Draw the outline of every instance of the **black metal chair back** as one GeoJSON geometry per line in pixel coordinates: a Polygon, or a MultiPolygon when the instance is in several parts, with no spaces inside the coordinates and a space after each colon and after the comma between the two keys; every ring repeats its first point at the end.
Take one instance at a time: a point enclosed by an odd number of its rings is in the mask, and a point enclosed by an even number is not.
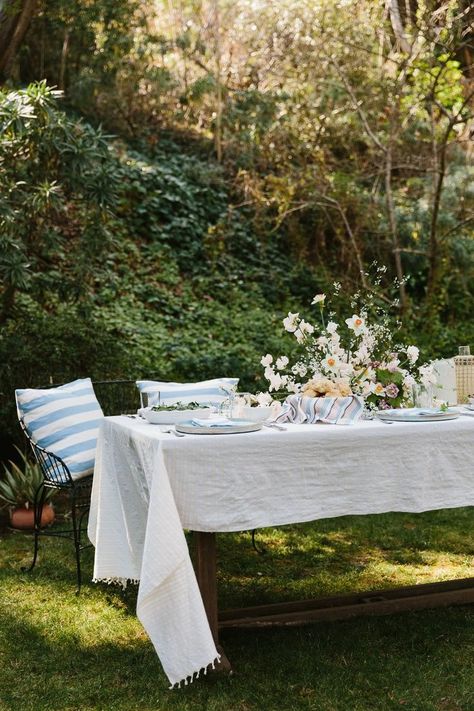
{"type": "Polygon", "coordinates": [[[80,554],[83,549],[91,545],[87,543],[82,545],[81,539],[84,532],[84,523],[89,510],[92,485],[92,474],[74,481],[66,464],[60,457],[38,445],[30,436],[24,422],[20,419],[20,424],[29,443],[43,475],[43,481],[35,493],[34,505],[34,550],[32,564],[23,570],[29,573],[35,566],[38,554],[40,535],[66,538],[72,541],[75,553],[77,581],[77,595],[80,591],[82,579],[80,554]],[[47,489],[61,490],[67,493],[69,502],[69,512],[72,524],[72,528],[64,528],[42,529],[41,524],[42,513],[47,489]]]}
{"type": "MultiPolygon", "coordinates": [[[[32,563],[26,570],[30,572],[36,565],[40,535],[64,537],[73,541],[75,551],[77,575],[77,594],[81,586],[81,571],[80,552],[91,544],[81,544],[81,537],[84,530],[83,525],[89,509],[93,475],[89,475],[80,479],[73,479],[67,465],[60,457],[38,445],[30,436],[24,422],[20,419],[20,424],[43,474],[43,481],[36,493],[34,504],[35,517],[34,532],[34,551],[32,563]],[[62,490],[68,494],[72,529],[41,529],[41,517],[46,489],[62,490]]],[[[105,415],[117,415],[123,413],[135,413],[140,405],[140,396],[134,380],[115,380],[113,381],[94,381],[93,385],[95,393],[105,415]]],[[[45,387],[57,387],[57,384],[51,384],[45,387]]]]}
{"type": "Polygon", "coordinates": [[[51,488],[62,488],[73,485],[73,480],[69,470],[66,464],[60,457],[38,445],[30,436],[23,419],[20,419],[20,425],[30,445],[34,455],[43,475],[44,481],[44,485],[51,488]]]}

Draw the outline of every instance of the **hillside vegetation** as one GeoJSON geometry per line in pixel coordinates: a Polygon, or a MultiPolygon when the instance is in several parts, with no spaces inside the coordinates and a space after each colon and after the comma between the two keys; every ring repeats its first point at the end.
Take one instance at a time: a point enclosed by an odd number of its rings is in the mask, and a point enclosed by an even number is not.
{"type": "Polygon", "coordinates": [[[472,145],[473,56],[470,5],[465,2],[391,3],[398,17],[373,0],[313,3],[204,2],[142,4],[139,0],[38,4],[14,61],[0,61],[5,83],[0,93],[0,407],[7,420],[6,432],[13,432],[12,390],[16,386],[34,386],[88,375],[99,379],[156,375],[166,379],[194,379],[222,374],[240,376],[245,390],[262,386],[260,355],[289,351],[279,324],[288,310],[305,312],[315,292],[330,292],[332,281],[341,282],[346,306],[357,289],[375,290],[381,304],[398,300],[392,317],[403,317],[405,335],[421,346],[423,358],[455,354],[459,344],[474,344],[473,236],[474,204],[472,145]],[[373,262],[388,267],[381,285],[372,282],[373,262]]]}

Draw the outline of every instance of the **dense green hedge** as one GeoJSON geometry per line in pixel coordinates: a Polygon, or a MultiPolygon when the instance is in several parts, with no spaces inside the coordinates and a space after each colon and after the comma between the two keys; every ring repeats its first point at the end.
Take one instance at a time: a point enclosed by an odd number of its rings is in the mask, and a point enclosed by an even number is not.
{"type": "MultiPolygon", "coordinates": [[[[288,352],[291,341],[281,329],[281,320],[289,310],[309,313],[309,304],[315,292],[329,291],[333,277],[342,280],[348,305],[353,284],[322,262],[304,260],[291,249],[288,229],[268,230],[248,207],[234,208],[239,199],[222,168],[209,159],[188,153],[171,140],[141,151],[65,115],[52,92],[42,83],[24,91],[0,93],[0,219],[2,320],[0,334],[0,412],[4,438],[18,437],[13,400],[14,387],[37,386],[88,375],[97,380],[159,376],[164,379],[197,379],[221,375],[240,376],[243,389],[262,388],[261,354],[288,352]]],[[[404,325],[407,336],[423,348],[425,357],[454,354],[458,343],[474,343],[471,304],[461,278],[447,283],[448,297],[443,296],[444,309],[432,316],[413,305],[404,325]]],[[[412,293],[422,288],[415,278],[412,293]]]]}

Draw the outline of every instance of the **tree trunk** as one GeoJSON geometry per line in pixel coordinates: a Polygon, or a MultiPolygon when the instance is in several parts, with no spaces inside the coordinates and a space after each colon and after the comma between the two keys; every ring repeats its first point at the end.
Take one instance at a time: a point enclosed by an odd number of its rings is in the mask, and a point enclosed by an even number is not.
{"type": "Polygon", "coordinates": [[[407,38],[401,18],[399,5],[398,4],[398,0],[387,0],[387,6],[393,31],[400,49],[407,54],[411,54],[411,46],[407,38]]]}
{"type": "Polygon", "coordinates": [[[222,161],[222,87],[221,64],[220,20],[219,5],[219,0],[214,0],[214,18],[215,40],[216,74],[215,73],[216,87],[216,100],[215,139],[216,158],[219,163],[222,161]]]}
{"type": "Polygon", "coordinates": [[[65,32],[62,49],[61,56],[59,76],[58,83],[58,88],[63,92],[65,88],[65,79],[66,71],[67,57],[69,46],[69,42],[70,34],[68,28],[65,32]]]}
{"type": "Polygon", "coordinates": [[[35,12],[37,3],[37,0],[0,0],[0,80],[6,79],[10,74],[14,60],[35,12]]]}
{"type": "Polygon", "coordinates": [[[392,241],[396,273],[399,284],[400,306],[401,313],[406,312],[407,302],[403,267],[401,257],[401,250],[399,241],[392,186],[392,148],[391,143],[387,147],[385,158],[385,187],[387,211],[392,241]]]}
{"type": "Polygon", "coordinates": [[[451,128],[451,122],[448,128],[445,132],[441,145],[437,146],[435,136],[433,139],[433,173],[434,179],[429,244],[429,264],[428,287],[428,295],[431,299],[436,292],[439,279],[440,255],[438,233],[438,220],[444,180],[446,173],[446,157],[447,145],[451,128]]]}

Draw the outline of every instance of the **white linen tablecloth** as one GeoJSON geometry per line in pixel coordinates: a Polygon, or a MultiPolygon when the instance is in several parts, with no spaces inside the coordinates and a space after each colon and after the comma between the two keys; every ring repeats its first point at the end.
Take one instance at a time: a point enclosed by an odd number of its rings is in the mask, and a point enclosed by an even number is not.
{"type": "Polygon", "coordinates": [[[289,424],[284,432],[267,429],[252,433],[233,435],[191,435],[179,439],[146,422],[121,416],[104,419],[99,434],[89,524],[89,537],[95,547],[94,580],[140,582],[136,613],[153,643],[171,684],[189,679],[218,659],[186,544],[183,528],[199,531],[236,531],[344,515],[400,511],[411,512],[474,505],[474,417],[441,422],[395,423],[389,426],[379,421],[360,421],[352,426],[289,424]]]}

